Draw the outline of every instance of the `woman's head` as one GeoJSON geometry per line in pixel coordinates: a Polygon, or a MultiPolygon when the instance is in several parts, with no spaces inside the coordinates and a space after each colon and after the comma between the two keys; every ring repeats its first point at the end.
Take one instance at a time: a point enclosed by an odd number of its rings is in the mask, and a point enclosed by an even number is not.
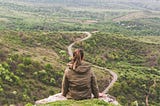
{"type": "Polygon", "coordinates": [[[84,57],[84,54],[82,49],[76,49],[73,53],[73,57],[71,63],[71,68],[74,69],[81,64],[82,61],[84,57]]]}
{"type": "Polygon", "coordinates": [[[82,60],[84,55],[83,50],[81,49],[76,49],[73,53],[73,59],[77,59],[82,60]]]}

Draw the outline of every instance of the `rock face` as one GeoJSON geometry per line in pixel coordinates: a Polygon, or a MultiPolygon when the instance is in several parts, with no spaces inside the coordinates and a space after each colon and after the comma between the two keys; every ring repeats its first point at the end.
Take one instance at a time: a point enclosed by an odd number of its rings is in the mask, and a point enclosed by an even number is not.
{"type": "Polygon", "coordinates": [[[45,104],[51,102],[59,101],[68,100],[63,96],[60,94],[62,93],[60,93],[50,96],[47,98],[40,100],[39,100],[35,102],[36,106],[38,104],[45,104]]]}
{"type": "MultiPolygon", "coordinates": [[[[44,104],[52,102],[59,101],[68,100],[63,96],[60,94],[62,93],[60,93],[50,96],[47,98],[40,100],[36,101],[35,104],[35,105],[44,104]]],[[[109,95],[105,94],[104,94],[100,97],[99,98],[100,100],[104,100],[105,102],[109,102],[115,104],[113,105],[118,105],[118,103],[115,99],[115,98],[109,95]]]]}

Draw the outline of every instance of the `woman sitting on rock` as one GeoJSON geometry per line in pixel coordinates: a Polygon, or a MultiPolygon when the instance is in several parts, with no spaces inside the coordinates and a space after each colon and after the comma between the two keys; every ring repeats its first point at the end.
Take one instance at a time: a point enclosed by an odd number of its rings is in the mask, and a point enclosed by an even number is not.
{"type": "Polygon", "coordinates": [[[99,90],[97,84],[96,78],[92,70],[91,71],[91,66],[87,63],[83,61],[84,55],[83,50],[79,49],[76,49],[73,54],[73,57],[70,63],[68,63],[68,67],[65,71],[63,78],[62,87],[62,95],[66,97],[68,99],[81,100],[86,99],[90,99],[92,96],[93,93],[95,99],[99,97],[99,90]]]}

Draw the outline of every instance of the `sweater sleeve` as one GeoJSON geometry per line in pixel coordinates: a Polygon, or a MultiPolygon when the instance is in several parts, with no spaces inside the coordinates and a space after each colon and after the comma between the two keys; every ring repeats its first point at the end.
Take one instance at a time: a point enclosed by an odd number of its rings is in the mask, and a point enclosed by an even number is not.
{"type": "Polygon", "coordinates": [[[93,72],[91,70],[91,86],[92,92],[94,96],[94,98],[98,98],[99,96],[99,91],[96,78],[93,72]]]}
{"type": "Polygon", "coordinates": [[[62,95],[65,96],[67,95],[68,91],[69,84],[68,80],[67,75],[68,70],[66,69],[63,77],[62,84],[62,95]]]}

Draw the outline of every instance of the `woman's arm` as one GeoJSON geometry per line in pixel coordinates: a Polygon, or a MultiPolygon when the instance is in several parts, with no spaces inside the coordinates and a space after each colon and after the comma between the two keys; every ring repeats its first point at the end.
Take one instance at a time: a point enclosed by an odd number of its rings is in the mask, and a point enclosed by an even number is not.
{"type": "Polygon", "coordinates": [[[62,95],[65,96],[67,95],[68,91],[69,84],[67,76],[68,70],[66,69],[63,77],[62,84],[62,95]]]}
{"type": "Polygon", "coordinates": [[[92,92],[95,98],[98,98],[99,96],[99,91],[96,78],[93,72],[91,70],[91,86],[92,92]]]}

